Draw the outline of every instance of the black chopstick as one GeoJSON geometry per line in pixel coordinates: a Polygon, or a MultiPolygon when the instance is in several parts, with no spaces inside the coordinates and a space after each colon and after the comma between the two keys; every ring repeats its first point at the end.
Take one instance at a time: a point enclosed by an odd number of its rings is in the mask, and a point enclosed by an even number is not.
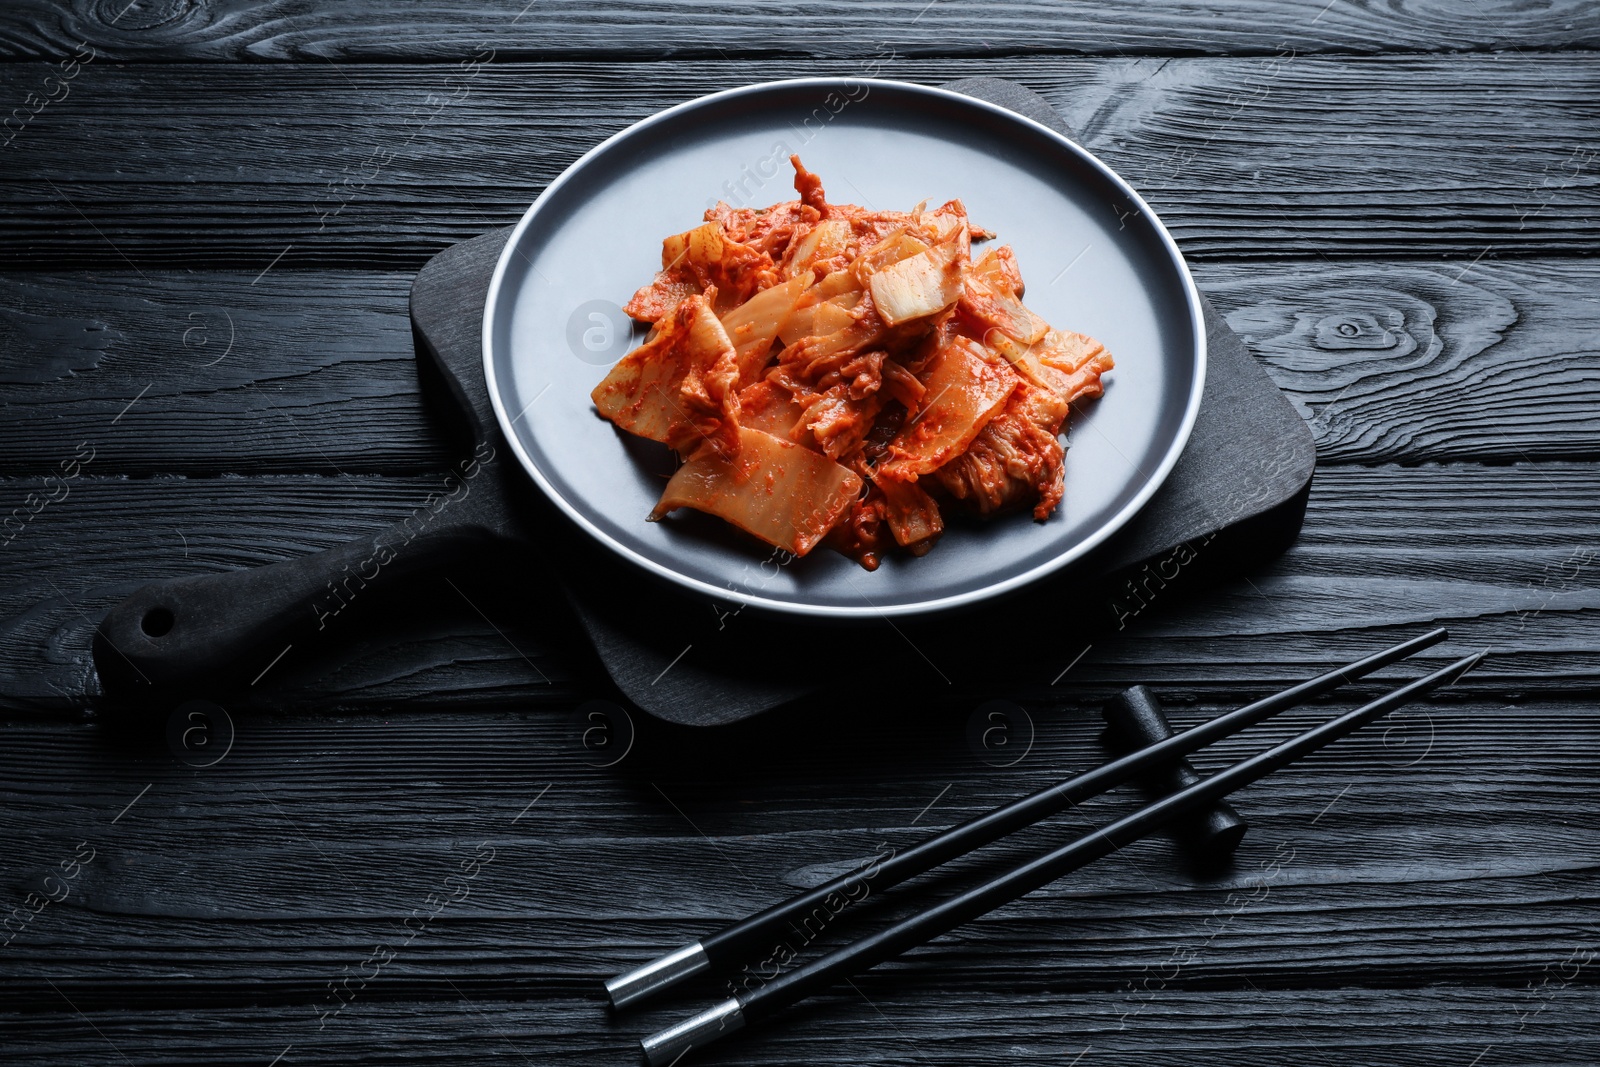
{"type": "Polygon", "coordinates": [[[691,1050],[752,1022],[757,1022],[843,979],[907,951],[1119,849],[1185,813],[1210,804],[1364,726],[1420,695],[1454,682],[1484,658],[1484,652],[1460,660],[1227,769],[918,914],[771,980],[642,1040],[641,1045],[647,1065],[665,1067],[691,1050]]]}
{"type": "Polygon", "coordinates": [[[855,900],[898,884],[1101,793],[1153,767],[1167,764],[1222,738],[1447,639],[1447,630],[1438,628],[1182,732],[1170,738],[943,831],[912,848],[864,866],[731,925],[707,937],[605,983],[613,1006],[622,1008],[704,970],[733,968],[771,949],[793,921],[807,919],[817,910],[843,899],[855,900]]]}

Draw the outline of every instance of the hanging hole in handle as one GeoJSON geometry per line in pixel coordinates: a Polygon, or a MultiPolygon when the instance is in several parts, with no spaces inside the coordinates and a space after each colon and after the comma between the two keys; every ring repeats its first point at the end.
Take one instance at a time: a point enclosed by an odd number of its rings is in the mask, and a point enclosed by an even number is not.
{"type": "Polygon", "coordinates": [[[163,607],[155,607],[146,612],[141,621],[141,628],[146,635],[153,638],[162,637],[171,631],[175,623],[175,619],[172,612],[168,609],[163,607]]]}

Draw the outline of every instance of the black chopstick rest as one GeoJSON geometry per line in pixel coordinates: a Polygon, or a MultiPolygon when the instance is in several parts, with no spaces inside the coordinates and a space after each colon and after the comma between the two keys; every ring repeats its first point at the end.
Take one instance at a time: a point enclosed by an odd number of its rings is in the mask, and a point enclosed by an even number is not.
{"type": "MultiPolygon", "coordinates": [[[[1126,689],[1104,705],[1102,713],[1108,727],[1103,739],[1113,755],[1122,755],[1173,737],[1173,732],[1158,698],[1146,687],[1141,685],[1126,689]]],[[[1227,802],[1220,801],[1174,823],[1170,831],[1193,860],[1208,864],[1217,863],[1232,855],[1248,829],[1248,824],[1227,802]]],[[[1186,758],[1180,758],[1174,764],[1150,772],[1139,780],[1155,800],[1198,784],[1202,779],[1186,758]]]]}

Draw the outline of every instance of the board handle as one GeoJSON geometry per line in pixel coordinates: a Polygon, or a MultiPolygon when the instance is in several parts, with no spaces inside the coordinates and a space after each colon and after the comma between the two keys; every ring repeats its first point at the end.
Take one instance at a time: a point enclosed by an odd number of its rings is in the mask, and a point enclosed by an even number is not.
{"type": "Polygon", "coordinates": [[[296,640],[312,640],[336,616],[371,587],[441,563],[493,540],[491,532],[478,523],[454,523],[418,531],[404,523],[311,555],[256,568],[171,579],[145,585],[109,611],[96,630],[93,648],[97,670],[107,691],[147,692],[202,682],[227,685],[250,684],[296,640]]]}

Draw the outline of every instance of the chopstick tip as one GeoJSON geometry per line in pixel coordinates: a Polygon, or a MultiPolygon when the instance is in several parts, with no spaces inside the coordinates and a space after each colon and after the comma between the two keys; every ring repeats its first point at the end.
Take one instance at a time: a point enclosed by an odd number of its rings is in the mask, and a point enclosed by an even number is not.
{"type": "Polygon", "coordinates": [[[1441,685],[1452,685],[1467,673],[1476,667],[1489,654],[1490,649],[1486,648],[1482,651],[1466,656],[1445,668],[1446,674],[1441,681],[1441,685]]]}

